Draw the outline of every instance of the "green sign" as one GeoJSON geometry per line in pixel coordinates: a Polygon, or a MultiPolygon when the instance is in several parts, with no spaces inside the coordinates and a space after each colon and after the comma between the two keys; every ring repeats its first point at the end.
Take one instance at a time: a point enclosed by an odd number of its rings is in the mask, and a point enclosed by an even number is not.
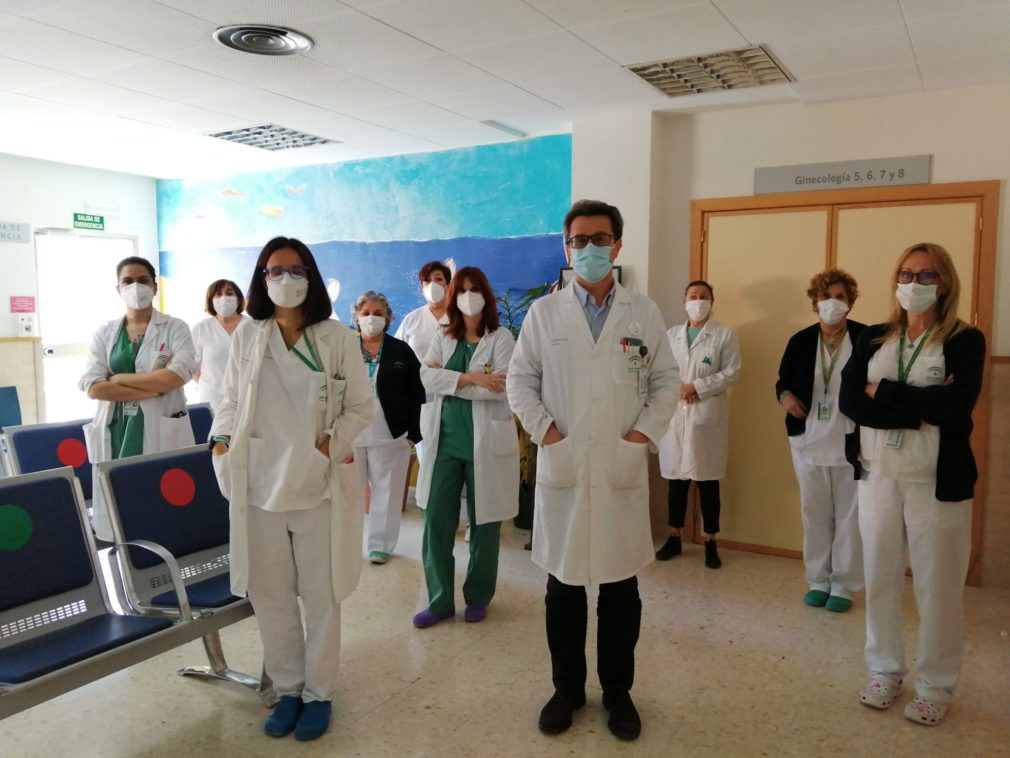
{"type": "Polygon", "coordinates": [[[103,231],[105,229],[104,216],[84,213],[74,213],[74,228],[103,231]]]}

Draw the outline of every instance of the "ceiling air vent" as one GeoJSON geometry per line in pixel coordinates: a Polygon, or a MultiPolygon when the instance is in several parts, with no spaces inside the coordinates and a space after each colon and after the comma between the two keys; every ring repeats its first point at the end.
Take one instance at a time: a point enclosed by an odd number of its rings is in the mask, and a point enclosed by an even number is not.
{"type": "Polygon", "coordinates": [[[651,85],[670,97],[695,94],[719,90],[737,89],[793,81],[792,77],[775,61],[763,46],[753,46],[742,49],[674,60],[627,66],[628,69],[651,85]]]}
{"type": "Polygon", "coordinates": [[[314,42],[309,37],[293,30],[281,27],[262,25],[232,25],[218,28],[212,35],[214,39],[223,45],[242,52],[271,56],[290,55],[306,52],[312,48],[314,42]]]}
{"type": "Polygon", "coordinates": [[[263,125],[214,133],[208,136],[252,147],[274,151],[332,143],[336,141],[272,124],[263,125]]]}

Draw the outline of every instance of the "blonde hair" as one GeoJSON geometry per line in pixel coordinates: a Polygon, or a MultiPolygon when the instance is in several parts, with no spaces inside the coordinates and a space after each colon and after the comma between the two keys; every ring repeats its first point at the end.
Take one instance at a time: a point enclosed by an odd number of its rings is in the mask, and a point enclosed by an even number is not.
{"type": "MultiPolygon", "coordinates": [[[[938,290],[945,288],[946,292],[938,295],[937,304],[937,318],[928,340],[930,344],[941,344],[954,334],[967,326],[957,315],[960,292],[959,278],[951,257],[947,250],[939,244],[925,242],[912,245],[904,250],[899,257],[894,272],[899,271],[909,255],[918,252],[926,253],[930,257],[935,271],[939,277],[938,290]]],[[[907,327],[908,319],[907,313],[897,301],[896,295],[892,294],[893,311],[886,324],[887,328],[883,336],[877,340],[881,343],[899,336],[902,330],[907,327]]],[[[896,274],[892,272],[890,281],[893,288],[896,274]]]]}

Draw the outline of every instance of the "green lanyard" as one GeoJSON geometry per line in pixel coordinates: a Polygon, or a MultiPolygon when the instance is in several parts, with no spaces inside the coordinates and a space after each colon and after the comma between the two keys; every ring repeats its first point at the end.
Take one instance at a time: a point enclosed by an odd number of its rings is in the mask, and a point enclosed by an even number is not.
{"type": "Polygon", "coordinates": [[[384,345],[384,339],[380,343],[379,350],[373,355],[365,350],[359,334],[358,340],[360,349],[368,367],[368,371],[369,379],[373,379],[381,359],[382,350],[384,345]]]}
{"type": "Polygon", "coordinates": [[[898,381],[902,383],[906,383],[912,367],[935,324],[935,321],[924,333],[920,338],[919,344],[914,351],[907,366],[904,365],[904,353],[907,330],[907,326],[902,328],[901,336],[899,341],[898,362],[898,381]]]}
{"type": "Polygon", "coordinates": [[[305,356],[302,352],[298,350],[297,345],[293,345],[290,349],[312,372],[323,372],[323,367],[316,351],[306,332],[303,332],[303,339],[307,346],[312,360],[305,356]]]}
{"type": "Polygon", "coordinates": [[[827,396],[829,384],[837,363],[841,350],[841,345],[840,340],[844,338],[845,334],[845,329],[839,336],[839,344],[831,356],[829,361],[825,350],[823,338],[819,340],[820,351],[822,366],[822,375],[824,386],[825,397],[827,396]]]}

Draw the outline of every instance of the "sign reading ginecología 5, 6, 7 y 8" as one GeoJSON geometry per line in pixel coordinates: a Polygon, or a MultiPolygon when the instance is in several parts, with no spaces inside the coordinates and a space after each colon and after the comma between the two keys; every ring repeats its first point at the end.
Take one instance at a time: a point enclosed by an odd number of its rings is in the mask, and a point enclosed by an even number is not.
{"type": "Polygon", "coordinates": [[[761,194],[833,189],[874,187],[931,183],[931,155],[911,156],[759,168],[755,169],[754,194],[761,194]]]}

